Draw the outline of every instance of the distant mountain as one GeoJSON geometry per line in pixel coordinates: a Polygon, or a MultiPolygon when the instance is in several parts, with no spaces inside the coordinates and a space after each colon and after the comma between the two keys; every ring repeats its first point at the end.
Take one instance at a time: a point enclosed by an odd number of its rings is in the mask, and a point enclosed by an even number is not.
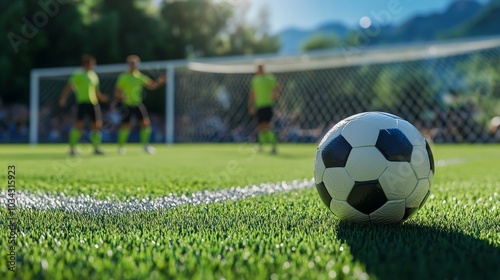
{"type": "Polygon", "coordinates": [[[500,35],[500,1],[496,0],[491,2],[484,7],[478,14],[468,21],[462,24],[448,32],[443,33],[442,37],[447,38],[468,37],[481,36],[500,35]]]}
{"type": "Polygon", "coordinates": [[[329,35],[333,35],[339,38],[343,38],[347,35],[349,31],[348,27],[340,23],[334,22],[330,22],[332,23],[327,23],[317,27],[317,28],[310,30],[303,30],[295,28],[288,28],[280,32],[279,34],[282,46],[280,52],[286,54],[291,54],[296,53],[300,51],[301,44],[314,35],[319,34],[329,35]]]}
{"type": "MultiPolygon", "coordinates": [[[[415,15],[399,25],[391,25],[383,26],[379,35],[370,39],[370,44],[374,45],[379,44],[406,43],[428,41],[452,37],[460,37],[474,35],[500,34],[500,0],[492,0],[492,2],[484,6],[475,0],[453,0],[445,11],[424,15],[415,15]]],[[[280,51],[282,53],[290,54],[299,52],[301,44],[315,34],[332,34],[343,40],[350,32],[364,32],[357,27],[353,29],[348,28],[347,26],[337,22],[330,23],[326,23],[312,30],[302,30],[294,28],[288,28],[279,33],[281,40],[282,47],[280,51]]]]}
{"type": "Polygon", "coordinates": [[[296,53],[299,51],[301,43],[309,37],[313,32],[309,30],[303,30],[295,28],[287,28],[279,33],[280,40],[281,46],[280,53],[291,54],[296,53]]]}
{"type": "Polygon", "coordinates": [[[332,22],[334,23],[326,23],[316,28],[315,33],[330,34],[332,34],[338,37],[345,37],[349,31],[349,28],[344,25],[345,24],[338,23],[332,22]]]}
{"type": "Polygon", "coordinates": [[[451,5],[444,12],[429,14],[431,15],[418,15],[411,18],[399,26],[396,26],[388,32],[381,35],[375,43],[383,42],[398,43],[403,43],[434,40],[438,38],[439,34],[445,33],[470,20],[479,13],[483,7],[479,2],[468,0],[458,0],[451,3],[451,5]]]}

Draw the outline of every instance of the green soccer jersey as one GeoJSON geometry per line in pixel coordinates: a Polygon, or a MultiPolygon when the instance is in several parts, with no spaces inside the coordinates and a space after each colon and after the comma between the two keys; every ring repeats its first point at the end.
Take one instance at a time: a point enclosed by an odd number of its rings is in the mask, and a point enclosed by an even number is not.
{"type": "Polygon", "coordinates": [[[76,99],[78,104],[84,103],[97,104],[98,102],[96,91],[99,85],[99,79],[96,73],[92,70],[88,71],[81,70],[77,70],[72,75],[69,82],[73,86],[76,93],[76,99]]]}
{"type": "Polygon", "coordinates": [[[148,76],[144,75],[139,71],[135,71],[133,72],[126,72],[121,74],[118,78],[117,83],[117,87],[121,90],[124,95],[124,104],[128,106],[139,106],[142,102],[142,89],[149,79],[148,76]]]}
{"type": "Polygon", "coordinates": [[[277,85],[277,81],[274,75],[270,74],[264,74],[260,75],[256,75],[252,78],[251,85],[255,98],[255,104],[256,108],[260,108],[273,106],[274,102],[272,98],[272,93],[274,89],[275,89],[277,85]]]}

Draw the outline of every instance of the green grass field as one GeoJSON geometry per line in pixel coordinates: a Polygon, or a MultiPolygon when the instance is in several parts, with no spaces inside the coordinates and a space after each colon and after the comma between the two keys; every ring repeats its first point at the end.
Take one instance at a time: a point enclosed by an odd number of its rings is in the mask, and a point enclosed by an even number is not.
{"type": "MultiPolygon", "coordinates": [[[[170,209],[144,212],[140,211],[112,215],[30,209],[17,205],[16,215],[17,235],[15,239],[16,272],[9,271],[6,264],[10,250],[7,205],[1,205],[0,256],[0,279],[309,279],[500,279],[500,145],[434,145],[433,149],[437,168],[431,195],[422,209],[411,220],[399,225],[362,225],[339,222],[323,204],[314,187],[292,191],[199,205],[186,204],[170,209]]],[[[126,156],[118,156],[114,146],[103,147],[109,154],[102,158],[85,153],[79,158],[66,157],[67,146],[58,145],[42,145],[35,147],[20,145],[1,145],[0,152],[2,190],[7,191],[7,171],[9,165],[16,165],[16,189],[32,193],[64,194],[69,197],[84,194],[100,200],[107,199],[124,200],[162,197],[167,195],[186,196],[205,190],[215,191],[237,186],[311,178],[316,145],[281,145],[279,155],[253,154],[250,144],[214,145],[190,145],[157,146],[158,154],[153,156],[142,154],[139,146],[130,145],[126,156]]]]}

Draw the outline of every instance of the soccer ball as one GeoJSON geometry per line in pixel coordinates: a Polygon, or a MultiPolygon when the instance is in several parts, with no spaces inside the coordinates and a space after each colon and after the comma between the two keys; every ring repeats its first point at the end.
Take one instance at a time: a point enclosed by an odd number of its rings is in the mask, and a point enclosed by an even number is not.
{"type": "Polygon", "coordinates": [[[347,118],[341,121],[328,131],[319,144],[316,154],[314,169],[314,177],[317,189],[322,200],[338,218],[353,222],[390,223],[402,222],[415,213],[425,202],[430,193],[430,189],[434,175],[434,162],[432,152],[426,140],[418,130],[406,120],[392,114],[381,112],[365,112],[347,118]]]}

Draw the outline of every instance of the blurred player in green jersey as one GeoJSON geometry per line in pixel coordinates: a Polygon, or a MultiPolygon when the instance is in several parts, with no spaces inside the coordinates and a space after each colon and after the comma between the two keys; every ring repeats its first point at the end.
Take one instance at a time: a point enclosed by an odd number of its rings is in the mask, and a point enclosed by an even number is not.
{"type": "Polygon", "coordinates": [[[96,64],[95,58],[90,55],[82,55],[82,68],[74,72],[70,78],[68,83],[63,89],[59,101],[59,105],[64,107],[72,90],[75,92],[78,105],[77,112],[77,116],[69,136],[70,155],[74,156],[78,155],[76,146],[82,134],[85,125],[84,121],[87,116],[92,120],[90,138],[94,149],[94,153],[98,155],[104,154],[100,147],[102,135],[100,131],[102,127],[102,119],[99,101],[105,102],[109,99],[99,91],[99,79],[97,75],[93,70],[96,64]]]}
{"type": "Polygon", "coordinates": [[[250,90],[248,107],[250,114],[257,116],[258,126],[258,137],[259,151],[261,151],[264,143],[269,142],[272,146],[271,153],[274,154],[277,152],[277,136],[271,129],[270,125],[273,115],[273,108],[277,99],[280,97],[280,87],[274,75],[265,72],[263,61],[257,61],[257,74],[251,79],[251,90],[250,90]]]}
{"type": "Polygon", "coordinates": [[[118,136],[119,154],[125,154],[126,152],[124,146],[127,141],[131,129],[130,122],[132,117],[135,117],[140,123],[141,128],[140,133],[140,140],[146,153],[152,154],[156,151],[149,143],[151,132],[151,122],[146,109],[142,101],[142,95],[143,87],[149,90],[154,90],[165,84],[166,80],[165,76],[161,76],[154,81],[147,76],[143,74],[137,69],[141,59],[136,55],[131,55],[127,57],[128,70],[120,75],[117,80],[114,94],[116,99],[120,100],[124,108],[122,118],[122,124],[118,136]]]}

